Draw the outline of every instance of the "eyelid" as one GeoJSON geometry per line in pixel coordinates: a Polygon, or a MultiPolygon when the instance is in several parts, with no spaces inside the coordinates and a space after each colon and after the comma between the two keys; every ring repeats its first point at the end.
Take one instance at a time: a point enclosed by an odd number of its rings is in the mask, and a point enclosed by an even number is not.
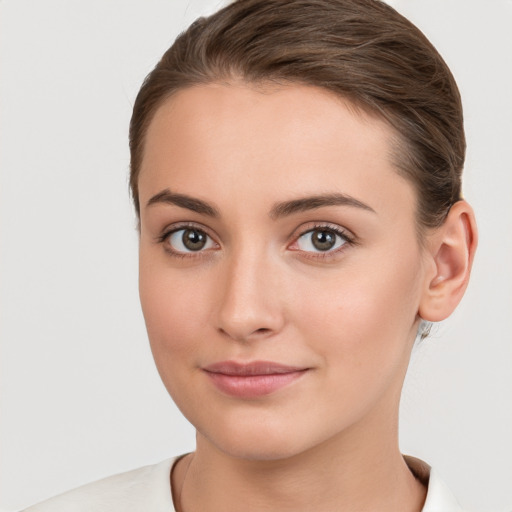
{"type": "Polygon", "coordinates": [[[213,239],[215,239],[215,236],[211,234],[211,230],[207,227],[201,224],[194,221],[180,221],[165,226],[160,232],[160,234],[155,237],[155,241],[160,242],[167,238],[171,234],[182,229],[196,229],[204,232],[213,239]]]}
{"type": "MultiPolygon", "coordinates": [[[[161,233],[154,239],[157,244],[164,244],[169,237],[174,233],[181,230],[194,229],[204,232],[212,241],[217,246],[213,249],[216,250],[221,246],[220,245],[215,236],[211,234],[211,230],[202,224],[192,221],[181,221],[169,225],[162,229],[161,233]]],[[[164,250],[173,256],[180,257],[198,257],[202,256],[206,253],[210,252],[212,248],[202,250],[186,252],[173,249],[170,244],[166,244],[164,250]]]]}
{"type": "Polygon", "coordinates": [[[326,221],[313,221],[302,224],[294,230],[290,236],[294,241],[303,235],[311,231],[324,229],[333,231],[339,234],[343,237],[348,241],[352,243],[357,243],[357,237],[353,232],[346,228],[338,224],[332,222],[326,221]]]}
{"type": "MultiPolygon", "coordinates": [[[[337,249],[323,252],[321,251],[316,252],[302,251],[299,249],[291,249],[292,251],[301,253],[307,257],[314,259],[334,257],[339,253],[343,252],[350,246],[358,245],[357,237],[349,230],[341,225],[326,221],[316,221],[304,223],[294,230],[290,236],[292,240],[287,246],[287,248],[296,243],[300,237],[312,231],[323,229],[333,231],[347,242],[337,249]]],[[[221,244],[217,240],[216,234],[214,236],[209,228],[197,222],[191,221],[180,221],[166,226],[156,238],[154,242],[163,244],[170,235],[183,229],[196,229],[204,232],[213,242],[216,246],[214,250],[218,250],[221,244]]],[[[174,256],[181,257],[200,257],[212,251],[212,248],[196,251],[184,252],[173,250],[170,246],[164,248],[168,253],[174,256]]]]}
{"type": "Polygon", "coordinates": [[[348,247],[353,246],[358,244],[356,236],[352,232],[338,224],[327,222],[317,221],[303,224],[296,229],[291,236],[292,242],[288,245],[288,249],[306,256],[306,257],[314,259],[334,257],[340,253],[345,251],[348,247]],[[323,230],[332,231],[342,238],[347,242],[337,249],[326,251],[303,251],[299,249],[289,249],[292,245],[297,243],[300,237],[315,230],[323,230]]]}

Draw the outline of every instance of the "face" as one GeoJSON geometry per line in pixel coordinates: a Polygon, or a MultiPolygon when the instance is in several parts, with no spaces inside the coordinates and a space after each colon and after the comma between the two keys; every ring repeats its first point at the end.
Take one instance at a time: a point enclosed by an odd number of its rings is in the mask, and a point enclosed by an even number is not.
{"type": "Polygon", "coordinates": [[[140,295],[152,350],[163,382],[180,409],[198,430],[198,441],[229,454],[252,459],[274,459],[292,456],[326,443],[364,436],[377,439],[395,425],[400,391],[418,324],[418,306],[425,272],[422,251],[416,235],[414,189],[394,170],[390,156],[391,128],[379,120],[357,113],[341,100],[320,89],[300,85],[264,90],[241,84],[211,85],[184,89],[160,107],[149,127],[139,181],[141,209],[140,258],[140,295]]]}

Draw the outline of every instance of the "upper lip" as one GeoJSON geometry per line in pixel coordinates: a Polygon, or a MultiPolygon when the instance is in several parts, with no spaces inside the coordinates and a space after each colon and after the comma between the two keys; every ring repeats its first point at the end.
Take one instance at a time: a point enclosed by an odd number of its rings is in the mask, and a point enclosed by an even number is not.
{"type": "Polygon", "coordinates": [[[307,368],[303,367],[291,366],[269,361],[255,361],[247,363],[241,363],[233,361],[222,361],[204,367],[203,370],[212,373],[217,373],[226,375],[241,376],[251,376],[262,375],[283,374],[306,370],[307,368]]]}

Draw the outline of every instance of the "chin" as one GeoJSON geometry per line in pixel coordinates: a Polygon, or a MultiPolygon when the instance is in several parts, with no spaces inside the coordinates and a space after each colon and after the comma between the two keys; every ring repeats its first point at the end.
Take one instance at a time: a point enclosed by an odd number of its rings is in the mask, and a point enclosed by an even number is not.
{"type": "Polygon", "coordinates": [[[303,451],[303,447],[297,446],[297,444],[289,442],[285,444],[280,436],[274,440],[270,435],[263,441],[259,439],[249,439],[245,436],[240,436],[240,438],[222,439],[209,439],[210,443],[214,444],[218,450],[231,457],[251,461],[274,461],[287,459],[297,455],[303,451]]]}
{"type": "Polygon", "coordinates": [[[198,447],[205,443],[225,454],[238,459],[257,461],[274,461],[287,459],[300,455],[321,444],[332,436],[334,432],[328,432],[321,428],[308,428],[307,424],[300,428],[298,424],[284,421],[264,421],[261,417],[259,421],[254,419],[250,422],[244,421],[235,421],[222,422],[212,429],[212,422],[202,429],[198,429],[198,447]]]}

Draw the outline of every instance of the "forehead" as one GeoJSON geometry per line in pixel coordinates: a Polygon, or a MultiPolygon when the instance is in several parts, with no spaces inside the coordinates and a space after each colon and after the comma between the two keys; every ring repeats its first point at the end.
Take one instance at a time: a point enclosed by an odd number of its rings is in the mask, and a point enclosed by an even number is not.
{"type": "MultiPolygon", "coordinates": [[[[396,133],[382,120],[358,108],[349,101],[322,88],[298,84],[284,85],[243,83],[228,84],[213,83],[182,89],[164,102],[157,110],[149,127],[146,138],[149,143],[162,141],[162,135],[167,143],[172,143],[171,135],[191,140],[201,137],[206,145],[213,137],[219,143],[226,134],[235,145],[245,134],[250,133],[256,146],[264,141],[271,146],[272,141],[277,135],[281,144],[293,145],[306,136],[314,145],[324,141],[327,146],[334,136],[341,151],[349,146],[360,152],[370,149],[369,142],[378,143],[385,156],[389,148],[388,139],[396,133]]],[[[250,150],[250,146],[245,145],[246,151],[250,150]]]]}
{"type": "Polygon", "coordinates": [[[341,192],[372,200],[376,206],[388,195],[413,195],[411,186],[396,171],[392,164],[391,140],[396,134],[385,122],[358,110],[348,102],[323,89],[300,85],[273,87],[257,87],[245,84],[209,84],[181,90],[158,109],[148,129],[139,185],[142,205],[152,195],[165,188],[187,188],[187,194],[194,189],[213,194],[228,198],[238,194],[260,192],[279,201],[279,194],[296,195],[306,192],[341,192]]]}

